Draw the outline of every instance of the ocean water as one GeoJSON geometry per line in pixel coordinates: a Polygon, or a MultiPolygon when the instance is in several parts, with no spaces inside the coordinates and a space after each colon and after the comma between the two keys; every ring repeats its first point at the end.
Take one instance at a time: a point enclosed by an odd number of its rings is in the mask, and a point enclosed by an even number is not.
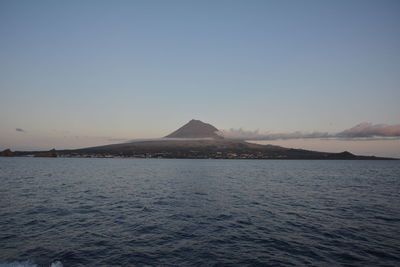
{"type": "Polygon", "coordinates": [[[125,159],[20,158],[0,158],[0,266],[189,266],[400,266],[400,161],[233,160],[125,159]]]}

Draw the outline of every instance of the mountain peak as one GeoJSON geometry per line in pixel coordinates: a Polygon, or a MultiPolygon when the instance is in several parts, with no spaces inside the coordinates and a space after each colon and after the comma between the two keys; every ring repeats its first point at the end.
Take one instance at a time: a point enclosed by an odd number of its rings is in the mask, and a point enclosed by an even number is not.
{"type": "Polygon", "coordinates": [[[224,137],[222,137],[216,133],[216,132],[220,131],[215,127],[210,124],[206,123],[205,123],[199,120],[192,119],[186,124],[177,130],[166,136],[166,138],[215,138],[220,139],[224,137]]]}

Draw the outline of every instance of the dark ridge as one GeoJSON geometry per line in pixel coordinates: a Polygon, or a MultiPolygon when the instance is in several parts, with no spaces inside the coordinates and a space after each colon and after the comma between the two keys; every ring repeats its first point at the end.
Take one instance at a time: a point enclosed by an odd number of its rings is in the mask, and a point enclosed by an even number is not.
{"type": "Polygon", "coordinates": [[[14,154],[10,149],[6,149],[0,153],[0,156],[9,157],[14,156],[14,154]]]}

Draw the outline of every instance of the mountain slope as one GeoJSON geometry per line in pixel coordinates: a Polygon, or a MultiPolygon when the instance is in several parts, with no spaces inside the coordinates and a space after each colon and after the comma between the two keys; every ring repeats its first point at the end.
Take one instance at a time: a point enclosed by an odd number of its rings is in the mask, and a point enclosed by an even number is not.
{"type": "Polygon", "coordinates": [[[235,159],[384,159],[374,157],[354,155],[348,152],[337,153],[319,152],[300,149],[293,149],[270,145],[264,145],[249,143],[242,141],[228,140],[224,139],[206,140],[175,140],[166,138],[166,140],[160,141],[144,141],[110,145],[72,150],[68,150],[56,151],[61,156],[83,156],[96,157],[109,156],[146,158],[150,157],[167,158],[212,158],[235,159]]]}

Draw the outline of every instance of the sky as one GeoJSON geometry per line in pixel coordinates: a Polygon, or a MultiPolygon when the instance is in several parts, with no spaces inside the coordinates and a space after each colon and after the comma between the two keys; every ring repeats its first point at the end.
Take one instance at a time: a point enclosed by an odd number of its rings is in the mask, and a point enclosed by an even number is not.
{"type": "MultiPolygon", "coordinates": [[[[90,0],[76,1],[42,1],[0,0],[0,149],[66,149],[120,142],[137,138],[154,138],[167,135],[192,119],[199,119],[223,130],[236,129],[266,133],[320,132],[334,134],[364,123],[399,127],[400,121],[400,2],[396,0],[280,1],[233,0],[227,1],[112,1],[90,0]]],[[[357,139],[282,139],[261,141],[288,146],[327,151],[345,151],[400,157],[400,141],[398,136],[389,140],[383,138],[363,140],[357,139]]]]}

